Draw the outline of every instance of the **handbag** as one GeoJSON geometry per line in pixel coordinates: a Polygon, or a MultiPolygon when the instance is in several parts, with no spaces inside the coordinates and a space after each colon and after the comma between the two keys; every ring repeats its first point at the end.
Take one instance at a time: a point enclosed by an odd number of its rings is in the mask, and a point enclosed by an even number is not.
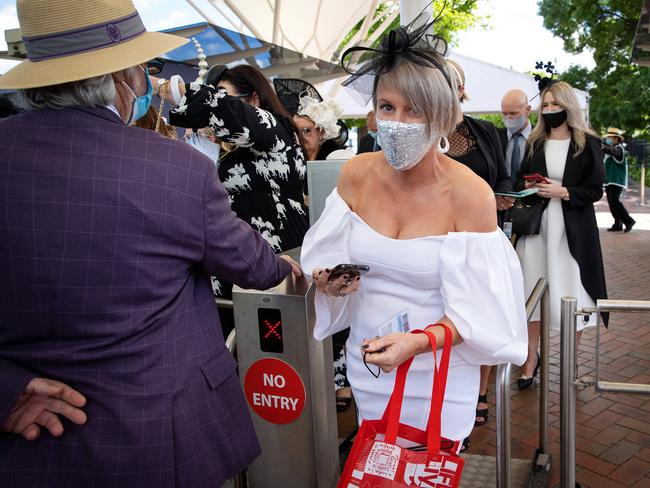
{"type": "Polygon", "coordinates": [[[547,200],[534,195],[516,200],[510,211],[510,216],[512,223],[512,233],[518,235],[536,235],[540,233],[542,216],[545,208],[547,200]]]}
{"type": "Polygon", "coordinates": [[[413,358],[400,365],[397,370],[394,388],[382,418],[378,420],[363,420],[338,484],[338,488],[368,487],[377,488],[396,488],[413,486],[436,488],[458,488],[464,463],[463,459],[456,454],[458,443],[441,438],[441,413],[448,369],[451,344],[451,332],[445,324],[434,324],[445,327],[445,338],[440,366],[435,367],[436,349],[436,338],[431,331],[416,330],[412,333],[423,333],[427,335],[433,352],[435,373],[432,389],[430,414],[425,431],[399,422],[407,374],[413,358]],[[407,445],[427,447],[424,451],[406,447],[407,445]]]}

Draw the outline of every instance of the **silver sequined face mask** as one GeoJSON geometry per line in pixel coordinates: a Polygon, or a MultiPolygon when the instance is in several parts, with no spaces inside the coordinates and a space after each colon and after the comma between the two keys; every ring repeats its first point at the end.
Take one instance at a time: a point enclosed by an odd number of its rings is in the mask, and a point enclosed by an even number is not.
{"type": "Polygon", "coordinates": [[[405,123],[397,121],[382,120],[378,118],[376,121],[377,125],[377,142],[383,151],[387,161],[394,169],[401,171],[407,170],[419,163],[424,156],[432,147],[435,137],[427,133],[426,124],[416,123],[405,123]]]}

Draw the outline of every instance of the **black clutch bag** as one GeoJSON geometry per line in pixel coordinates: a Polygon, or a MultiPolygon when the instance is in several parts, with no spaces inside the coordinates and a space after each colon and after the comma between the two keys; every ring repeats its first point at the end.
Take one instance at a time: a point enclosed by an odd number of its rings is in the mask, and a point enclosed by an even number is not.
{"type": "Polygon", "coordinates": [[[510,217],[512,221],[512,233],[518,235],[536,235],[540,233],[542,215],[545,208],[547,200],[534,195],[517,200],[510,210],[510,217]]]}

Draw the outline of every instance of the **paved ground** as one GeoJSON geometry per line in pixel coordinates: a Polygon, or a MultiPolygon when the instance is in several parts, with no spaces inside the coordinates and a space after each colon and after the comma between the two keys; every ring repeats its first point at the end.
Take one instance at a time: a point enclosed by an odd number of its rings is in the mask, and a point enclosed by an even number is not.
{"type": "MultiPolygon", "coordinates": [[[[602,488],[615,487],[650,487],[650,396],[615,394],[597,394],[592,386],[577,393],[576,479],[584,487],[602,488]]],[[[650,300],[650,190],[646,198],[647,207],[640,206],[638,185],[622,195],[625,205],[638,223],[630,233],[605,232],[613,223],[605,198],[596,207],[604,258],[608,291],[610,299],[627,299],[650,300]]],[[[650,313],[628,314],[618,313],[611,316],[610,327],[601,336],[601,380],[650,383],[650,313]]],[[[512,379],[512,457],[531,459],[538,442],[538,387],[519,392],[515,386],[519,371],[515,368],[512,379]]],[[[550,380],[550,425],[551,453],[554,459],[551,475],[551,486],[559,486],[559,335],[551,335],[550,380]]],[[[495,418],[491,416],[487,425],[473,431],[469,453],[495,455],[495,418]]],[[[578,354],[579,376],[588,375],[593,372],[594,358],[595,330],[591,329],[584,333],[578,354]]],[[[494,413],[494,390],[489,393],[490,413],[494,413]]]]}

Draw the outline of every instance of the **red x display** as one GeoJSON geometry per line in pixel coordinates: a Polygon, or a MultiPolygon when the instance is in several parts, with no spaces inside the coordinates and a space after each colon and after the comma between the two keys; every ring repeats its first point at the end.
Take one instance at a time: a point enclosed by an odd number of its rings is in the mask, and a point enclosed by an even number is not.
{"type": "Polygon", "coordinates": [[[281,335],[278,332],[278,328],[281,327],[281,321],[277,321],[273,323],[267,320],[264,320],[263,323],[267,330],[266,334],[264,336],[265,339],[270,337],[272,335],[276,337],[278,339],[282,339],[281,335]]]}
{"type": "Polygon", "coordinates": [[[262,308],[258,308],[258,321],[260,348],[262,352],[280,353],[284,353],[282,329],[282,318],[280,309],[262,308]]]}

